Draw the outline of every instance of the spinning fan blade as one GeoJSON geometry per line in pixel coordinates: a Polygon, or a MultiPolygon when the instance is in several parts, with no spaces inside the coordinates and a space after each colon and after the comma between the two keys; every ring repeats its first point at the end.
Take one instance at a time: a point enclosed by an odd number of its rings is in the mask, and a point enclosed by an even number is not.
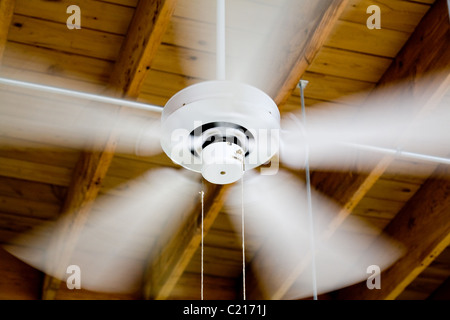
{"type": "Polygon", "coordinates": [[[447,5],[449,12],[449,17],[450,15],[450,0],[447,0],[447,5]]]}
{"type": "MultiPolygon", "coordinates": [[[[329,0],[318,0],[314,1],[300,0],[267,0],[263,1],[241,0],[225,0],[225,14],[226,80],[242,82],[252,85],[271,95],[275,89],[274,84],[278,83],[288,70],[294,66],[287,65],[286,61],[291,61],[295,50],[302,46],[308,38],[308,30],[312,30],[314,25],[333,1],[329,0]]],[[[180,15],[200,24],[201,33],[197,35],[200,39],[195,45],[198,50],[202,52],[200,58],[192,57],[178,61],[180,66],[184,73],[199,78],[207,80],[217,79],[216,70],[216,64],[223,63],[220,59],[216,61],[216,55],[220,56],[222,52],[217,52],[216,43],[218,37],[216,33],[217,13],[217,1],[203,0],[190,1],[186,0],[180,2],[177,8],[180,15]]],[[[173,42],[182,47],[192,47],[192,36],[186,36],[186,30],[192,29],[192,24],[180,24],[173,25],[173,42]]]]}
{"type": "Polygon", "coordinates": [[[138,289],[143,277],[143,268],[151,259],[157,235],[163,236],[175,232],[184,218],[183,214],[198,202],[199,183],[188,173],[172,169],[160,169],[149,172],[142,177],[132,182],[127,189],[127,196],[116,196],[111,199],[107,196],[101,197],[94,205],[92,212],[83,226],[80,233],[74,236],[66,230],[67,224],[73,224],[77,212],[69,212],[56,222],[41,226],[21,237],[20,243],[26,243],[35,248],[44,248],[44,255],[39,255],[34,251],[24,247],[9,246],[5,248],[22,260],[42,271],[57,278],[64,278],[68,265],[78,265],[81,270],[81,288],[95,291],[116,292],[132,292],[138,289]],[[59,241],[49,242],[45,235],[52,231],[60,235],[59,241]]]}
{"type": "MultiPolygon", "coordinates": [[[[305,298],[313,295],[312,279],[313,268],[317,275],[317,289],[319,294],[331,291],[367,279],[367,268],[372,265],[378,265],[382,271],[399,258],[402,252],[400,246],[379,234],[380,232],[362,220],[350,215],[343,225],[329,237],[329,226],[340,210],[339,206],[316,192],[312,193],[315,269],[312,264],[310,230],[306,191],[303,183],[293,175],[281,171],[275,176],[251,176],[244,182],[246,229],[251,234],[264,235],[264,240],[257,254],[260,258],[252,260],[252,271],[256,275],[260,289],[265,297],[273,297],[275,291],[283,285],[282,281],[294,277],[298,279],[284,298],[305,298]],[[350,224],[355,232],[346,232],[344,226],[350,224]]],[[[238,211],[230,216],[235,218],[236,225],[239,229],[241,224],[239,215],[240,203],[228,202],[228,210],[238,211]]],[[[240,199],[231,195],[229,199],[240,199]]]]}
{"type": "MultiPolygon", "coordinates": [[[[448,125],[450,118],[450,109],[444,100],[439,106],[432,106],[428,105],[421,92],[413,91],[409,83],[399,83],[373,91],[368,99],[358,96],[349,97],[340,102],[348,107],[334,107],[330,104],[319,105],[306,109],[306,123],[304,123],[300,112],[289,114],[282,119],[281,146],[280,160],[289,167],[298,168],[304,166],[307,148],[311,169],[323,169],[370,170],[380,157],[387,154],[396,157],[403,157],[415,160],[430,161],[440,163],[450,163],[450,149],[448,143],[450,136],[448,125]]],[[[440,78],[441,74],[437,73],[425,76],[414,85],[419,87],[440,78]]]]}
{"type": "Polygon", "coordinates": [[[0,135],[15,138],[19,141],[32,141],[52,145],[81,149],[93,149],[102,148],[105,141],[112,132],[124,141],[118,144],[117,152],[130,153],[136,153],[140,155],[150,155],[162,152],[159,141],[159,121],[161,108],[128,101],[101,96],[87,94],[0,78],[0,135]]]}

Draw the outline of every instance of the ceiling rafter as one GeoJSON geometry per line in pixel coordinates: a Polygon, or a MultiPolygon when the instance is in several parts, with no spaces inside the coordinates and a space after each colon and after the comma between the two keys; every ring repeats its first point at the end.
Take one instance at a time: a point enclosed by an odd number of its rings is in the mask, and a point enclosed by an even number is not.
{"type": "Polygon", "coordinates": [[[138,4],[126,38],[122,47],[120,55],[111,75],[111,86],[117,91],[123,91],[124,95],[130,97],[137,97],[139,94],[154,57],[165,32],[169,24],[170,19],[175,9],[177,0],[167,0],[145,1],[140,0],[138,4]]]}
{"type": "Polygon", "coordinates": [[[0,61],[1,63],[6,44],[10,26],[12,19],[14,11],[15,4],[15,0],[0,0],[0,61]]]}
{"type": "MultiPolygon", "coordinates": [[[[418,112],[433,108],[440,102],[450,84],[450,72],[441,72],[432,79],[419,87],[418,80],[426,73],[449,70],[450,57],[448,15],[445,0],[438,0],[419,24],[413,34],[383,76],[377,86],[376,91],[391,83],[402,80],[410,84],[411,93],[420,91],[420,99],[424,102],[421,110],[414,110],[418,112]]],[[[326,236],[331,236],[336,229],[341,225],[356,206],[381,176],[392,161],[392,157],[384,157],[368,175],[341,173],[333,175],[321,172],[315,172],[312,177],[312,183],[321,191],[330,196],[341,200],[342,209],[331,224],[326,236]]],[[[249,281],[252,285],[248,288],[249,296],[253,299],[267,298],[272,299],[282,299],[303,270],[301,266],[284,274],[279,274],[285,270],[271,264],[269,271],[277,281],[266,292],[262,292],[258,285],[258,280],[250,277],[249,281]]],[[[264,246],[252,262],[265,266],[264,246]]]]}
{"type": "MultiPolygon", "coordinates": [[[[163,35],[169,24],[170,18],[175,8],[176,0],[167,0],[149,1],[141,0],[138,4],[133,18],[130,24],[128,32],[121,49],[121,55],[117,61],[111,77],[110,86],[113,95],[137,98],[144,79],[149,69],[163,35]]],[[[117,142],[116,132],[111,132],[105,137],[99,137],[98,142],[100,146],[95,146],[95,150],[101,151],[83,152],[74,170],[72,180],[62,212],[70,215],[70,219],[64,229],[63,234],[55,234],[55,248],[53,253],[60,257],[61,262],[54,272],[58,275],[63,272],[73,250],[73,246],[83,227],[88,217],[92,203],[97,196],[112,160],[117,142]]],[[[60,281],[56,278],[47,275],[44,280],[42,294],[42,299],[54,299],[60,286],[60,281]]],[[[111,113],[120,112],[120,107],[115,108],[111,107],[111,113]]]]}
{"type": "MultiPolygon", "coordinates": [[[[286,64],[289,68],[286,73],[281,76],[275,92],[274,99],[278,106],[283,105],[291,95],[293,91],[297,86],[307,68],[309,67],[331,33],[338,19],[341,15],[348,3],[348,0],[335,0],[329,5],[320,18],[316,21],[316,25],[311,29],[315,31],[309,33],[309,37],[305,46],[301,49],[304,51],[296,51],[301,54],[290,62],[293,62],[290,64],[286,64]]],[[[301,33],[297,30],[297,36],[301,33]]]]}
{"type": "MultiPolygon", "coordinates": [[[[293,40],[292,43],[303,43],[292,51],[297,54],[291,56],[288,62],[284,61],[283,65],[290,67],[280,73],[280,76],[269,91],[273,91],[272,96],[278,105],[284,103],[292,93],[304,73],[320,49],[324,44],[334,25],[343,11],[348,1],[349,0],[335,0],[330,3],[326,3],[321,9],[323,14],[316,19],[315,26],[310,28],[308,34],[308,40],[304,43],[304,33],[299,30],[292,28],[296,32],[292,34],[299,39],[293,40]]],[[[144,287],[146,298],[167,299],[170,293],[183,273],[200,244],[200,239],[198,239],[198,221],[200,221],[200,210],[197,210],[189,215],[190,219],[187,221],[183,230],[189,230],[190,234],[184,233],[182,237],[176,236],[171,244],[160,251],[164,254],[159,258],[157,263],[149,267],[156,276],[156,278],[148,277],[144,287]],[[168,256],[172,256],[173,262],[168,266],[161,263],[168,256]],[[178,250],[179,247],[186,249],[178,250]],[[197,228],[189,226],[197,226],[197,228]]],[[[209,217],[208,223],[210,228],[220,211],[225,200],[226,192],[217,192],[206,195],[208,201],[213,207],[208,204],[205,205],[205,211],[209,217]]],[[[205,235],[209,231],[205,229],[205,235]]],[[[223,187],[219,187],[221,191],[223,187]]]]}

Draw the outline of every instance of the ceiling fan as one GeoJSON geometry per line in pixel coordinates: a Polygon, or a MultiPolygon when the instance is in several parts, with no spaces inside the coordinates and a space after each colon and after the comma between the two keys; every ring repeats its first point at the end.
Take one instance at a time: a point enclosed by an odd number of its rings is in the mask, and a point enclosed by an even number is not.
{"type": "MultiPolygon", "coordinates": [[[[264,25],[247,25],[245,32],[231,30],[225,37],[224,0],[218,0],[217,29],[217,79],[187,87],[172,97],[164,108],[144,104],[0,78],[1,92],[2,131],[8,135],[51,143],[82,149],[86,147],[95,148],[97,139],[106,136],[113,130],[119,132],[121,139],[134,142],[132,147],[118,145],[118,151],[149,155],[164,151],[174,162],[188,170],[163,169],[152,170],[131,184],[132,199],[101,198],[97,201],[105,209],[101,212],[92,214],[76,244],[70,260],[82,267],[84,288],[102,291],[128,291],[139,278],[123,258],[130,251],[140,251],[143,258],[148,256],[148,243],[143,243],[139,235],[144,234],[163,217],[167,220],[167,230],[175,231],[180,224],[177,214],[193,207],[202,188],[200,176],[214,184],[230,184],[245,179],[243,198],[249,228],[271,239],[271,259],[281,261],[286,270],[297,267],[303,260],[304,270],[291,298],[302,298],[340,288],[367,279],[367,267],[374,264],[386,269],[402,254],[401,245],[381,236],[376,239],[359,238],[338,230],[330,237],[321,237],[340,208],[334,202],[305,185],[295,172],[305,168],[325,170],[354,170],[359,172],[371,169],[377,156],[387,154],[424,161],[449,164],[442,147],[450,137],[446,127],[450,114],[450,110],[442,110],[440,115],[430,111],[415,119],[411,111],[419,109],[421,101],[409,93],[405,84],[397,83],[394,89],[404,86],[405,95],[392,96],[390,87],[384,88],[363,102],[359,96],[348,97],[352,104],[364,105],[356,111],[319,106],[309,109],[306,118],[299,112],[281,117],[276,104],[262,89],[268,76],[261,73],[245,73],[246,65],[256,61],[264,66],[276,52],[277,43],[267,43],[267,34],[271,34],[280,18],[291,12],[296,0],[267,2],[271,8],[264,25]],[[256,170],[279,154],[283,169],[265,174],[256,170]],[[311,227],[307,211],[309,204],[314,214],[314,264],[309,260],[311,227]],[[120,110],[120,114],[111,109],[111,105],[144,110],[149,116],[142,118],[120,110]],[[237,53],[230,49],[230,64],[225,67],[225,39],[231,48],[243,48],[237,53]],[[111,285],[110,276],[118,272],[120,280],[111,285]],[[311,276],[317,278],[316,289],[308,282],[311,276]],[[258,35],[248,40],[247,34],[258,35]]],[[[24,261],[51,275],[58,276],[54,272],[59,257],[39,255],[24,248],[8,247],[9,251],[24,261]]],[[[22,236],[45,252],[50,246],[45,235],[50,230],[62,231],[67,214],[57,222],[42,226],[22,236]]],[[[243,14],[239,1],[227,0],[227,19],[239,19],[243,14]]],[[[238,193],[242,189],[233,187],[226,206],[228,211],[241,211],[238,193]]],[[[256,266],[255,273],[263,282],[271,276],[256,266]]],[[[356,226],[370,228],[364,221],[350,216],[356,226]]],[[[421,81],[428,82],[433,75],[427,75],[421,81]]],[[[276,34],[271,39],[284,40],[276,34]]]]}

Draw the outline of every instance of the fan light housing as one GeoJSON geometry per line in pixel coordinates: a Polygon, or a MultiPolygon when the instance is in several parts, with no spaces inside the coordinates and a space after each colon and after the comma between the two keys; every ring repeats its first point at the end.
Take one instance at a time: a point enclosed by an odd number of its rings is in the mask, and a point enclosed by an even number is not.
{"type": "Polygon", "coordinates": [[[245,171],[255,168],[269,161],[278,151],[279,142],[280,114],[276,104],[269,96],[262,91],[252,86],[242,83],[227,81],[209,81],[193,85],[184,89],[173,96],[164,107],[161,120],[161,145],[165,153],[171,158],[173,162],[193,171],[201,173],[206,180],[216,184],[227,184],[232,183],[240,179],[245,171]]]}

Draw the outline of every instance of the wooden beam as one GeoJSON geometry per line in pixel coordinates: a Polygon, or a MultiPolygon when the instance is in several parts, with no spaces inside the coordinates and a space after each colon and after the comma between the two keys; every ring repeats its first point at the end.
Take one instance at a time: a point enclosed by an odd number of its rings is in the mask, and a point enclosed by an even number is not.
{"type": "MultiPolygon", "coordinates": [[[[448,13],[445,6],[445,0],[438,0],[419,24],[416,30],[385,73],[372,94],[376,95],[378,91],[390,84],[400,81],[408,84],[409,91],[424,103],[421,110],[412,110],[416,115],[422,111],[431,109],[437,105],[450,85],[450,51],[448,13]],[[432,81],[422,82],[418,81],[426,74],[434,74],[432,81]]],[[[320,191],[335,199],[342,205],[342,209],[331,224],[325,236],[328,237],[332,235],[387,169],[393,158],[384,156],[369,174],[313,172],[311,182],[320,191]]],[[[258,280],[250,277],[249,282],[253,284],[248,290],[250,299],[281,299],[286,293],[304,269],[300,267],[292,270],[290,274],[276,276],[278,268],[268,271],[276,279],[282,279],[277,283],[272,285],[268,291],[262,292],[258,285],[258,280]]],[[[264,261],[268,256],[262,248],[252,262],[264,266],[264,261]]]]}
{"type": "MultiPolygon", "coordinates": [[[[111,76],[110,85],[113,95],[137,98],[151,62],[156,54],[157,49],[170,20],[171,15],[175,7],[176,0],[162,0],[152,1],[140,0],[121,50],[121,55],[116,63],[111,76]]],[[[55,274],[60,275],[66,267],[75,243],[89,215],[92,203],[96,198],[114,155],[117,142],[116,132],[112,132],[107,136],[98,138],[98,145],[94,150],[101,151],[83,152],[74,171],[73,178],[62,212],[71,218],[67,220],[67,224],[62,232],[55,235],[55,247],[52,253],[60,257],[60,263],[56,267],[55,274]]],[[[60,286],[60,277],[55,277],[46,276],[44,281],[42,295],[42,299],[54,299],[60,286]]],[[[120,112],[120,108],[111,107],[111,113],[120,112]]]]}
{"type": "MultiPolygon", "coordinates": [[[[322,16],[318,16],[314,26],[308,34],[308,39],[305,46],[302,51],[296,51],[301,54],[292,60],[291,58],[292,64],[286,64],[287,68],[284,73],[280,73],[280,78],[274,92],[277,92],[274,96],[274,100],[279,106],[285,103],[296,87],[304,73],[311,64],[317,54],[324,44],[334,27],[339,17],[344,10],[349,0],[335,0],[330,3],[325,4],[327,9],[322,12],[322,16]]],[[[298,30],[293,29],[297,35],[303,34],[298,30]]]]}
{"type": "Polygon", "coordinates": [[[15,0],[0,0],[0,65],[1,63],[6,44],[9,30],[11,22],[13,17],[15,4],[15,0]]]}
{"type": "Polygon", "coordinates": [[[405,247],[405,255],[396,262],[392,267],[381,273],[381,290],[369,290],[365,282],[342,290],[336,295],[340,299],[384,299],[393,300],[450,244],[450,166],[439,166],[432,178],[428,179],[418,191],[385,229],[385,233],[405,247]]]}
{"type": "Polygon", "coordinates": [[[136,9],[135,15],[131,23],[119,57],[111,76],[111,84],[114,89],[129,97],[137,97],[141,88],[163,36],[169,24],[170,19],[174,11],[177,0],[160,0],[146,1],[140,0],[136,9]]]}
{"type": "MultiPolygon", "coordinates": [[[[308,36],[306,42],[303,30],[304,26],[298,19],[294,19],[295,23],[303,27],[297,31],[294,27],[295,47],[289,52],[292,52],[287,63],[283,60],[284,71],[275,73],[280,76],[274,80],[269,91],[278,103],[285,101],[295,88],[302,75],[324,43],[338,17],[345,7],[347,0],[322,0],[320,4],[314,7],[315,13],[318,9],[321,14],[314,18],[314,27],[307,30],[308,36]]],[[[173,239],[170,243],[161,250],[161,256],[149,269],[149,273],[144,288],[145,298],[166,299],[178,281],[195,252],[199,247],[201,239],[199,232],[199,219],[200,209],[190,214],[190,218],[182,229],[182,233],[173,239]],[[171,263],[166,263],[168,256],[172,258],[171,263]]],[[[224,197],[229,186],[219,187],[207,195],[207,200],[205,204],[205,216],[209,225],[205,225],[205,236],[221,209],[225,201],[224,197]]],[[[306,8],[313,11],[312,7],[306,8]]]]}
{"type": "MultiPolygon", "coordinates": [[[[161,251],[157,259],[149,268],[144,288],[145,297],[160,300],[168,298],[173,288],[176,284],[199,247],[202,239],[201,226],[201,204],[188,216],[186,223],[182,225],[175,237],[172,238],[167,245],[161,246],[161,251]]],[[[204,203],[203,235],[206,236],[224,205],[226,194],[232,185],[213,185],[208,183],[204,203]]]]}
{"type": "Polygon", "coordinates": [[[266,38],[265,45],[259,49],[260,57],[247,67],[250,74],[258,74],[260,83],[252,83],[267,93],[279,106],[285,103],[296,87],[300,79],[326,41],[339,17],[349,0],[318,0],[310,2],[294,1],[288,5],[282,17],[277,24],[266,38]]]}

